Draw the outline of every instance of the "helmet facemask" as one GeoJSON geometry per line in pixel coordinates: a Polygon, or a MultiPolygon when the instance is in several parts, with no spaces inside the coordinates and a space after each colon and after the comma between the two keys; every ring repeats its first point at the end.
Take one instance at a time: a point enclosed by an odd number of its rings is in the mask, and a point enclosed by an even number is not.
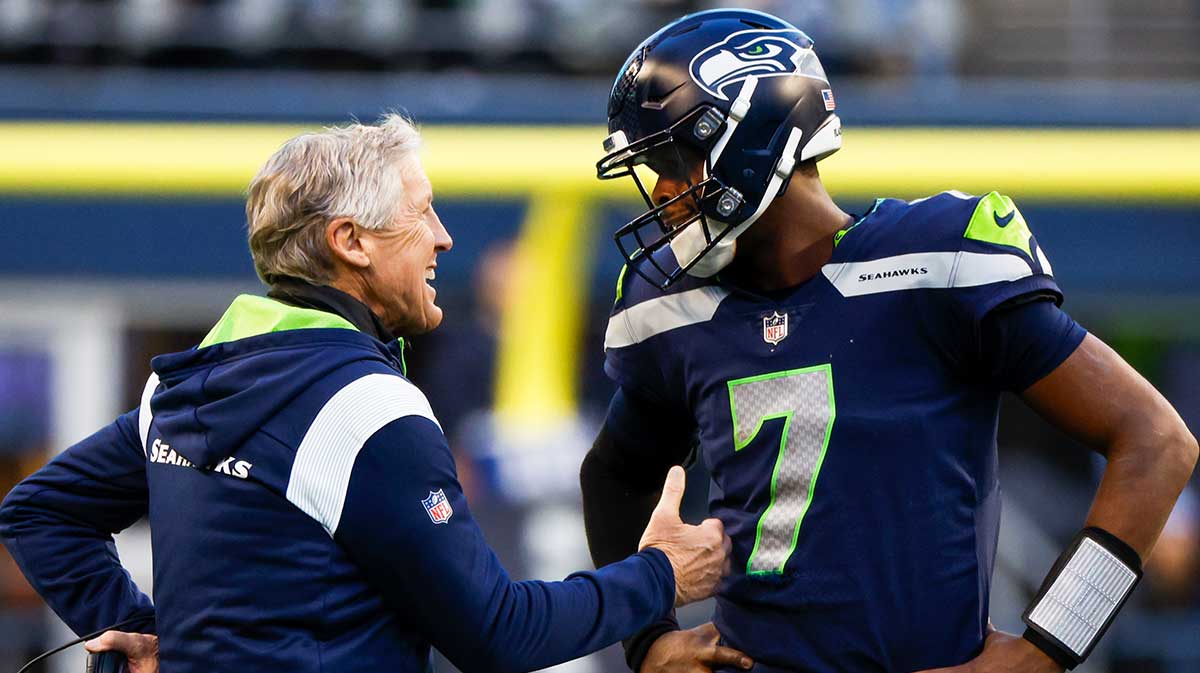
{"type": "Polygon", "coordinates": [[[644,213],[618,229],[614,237],[621,254],[632,268],[654,285],[665,288],[696,267],[705,255],[724,239],[733,228],[709,216],[705,212],[733,212],[741,203],[740,195],[726,187],[713,173],[706,144],[711,145],[722,128],[724,117],[716,108],[706,107],[685,117],[668,129],[650,135],[632,144],[626,144],[623,132],[618,131],[606,140],[605,147],[609,152],[596,166],[599,179],[632,178],[647,207],[644,213]],[[652,175],[657,179],[667,179],[681,185],[682,189],[662,202],[656,203],[653,196],[654,184],[647,186],[646,178],[652,175]],[[671,257],[658,252],[668,246],[673,250],[671,257]],[[680,139],[680,134],[692,134],[695,139],[680,139]],[[702,169],[698,180],[694,177],[698,167],[702,169]],[[645,257],[647,262],[634,264],[645,257]]]}

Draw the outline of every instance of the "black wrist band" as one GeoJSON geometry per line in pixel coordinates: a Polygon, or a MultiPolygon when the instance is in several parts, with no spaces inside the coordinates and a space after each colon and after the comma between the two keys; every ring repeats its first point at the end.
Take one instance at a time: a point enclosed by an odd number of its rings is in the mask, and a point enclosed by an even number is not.
{"type": "Polygon", "coordinates": [[[1140,555],[1127,544],[1107,531],[1093,526],[1080,531],[1052,567],[1036,595],[1022,616],[1028,628],[1023,636],[1066,669],[1072,669],[1085,660],[1108,628],[1142,576],[1140,555]]]}
{"type": "Polygon", "coordinates": [[[634,673],[638,673],[653,643],[664,634],[679,630],[679,625],[673,614],[653,624],[622,642],[625,652],[626,663],[634,673]]]}
{"type": "Polygon", "coordinates": [[[1034,629],[1027,627],[1021,636],[1032,643],[1064,669],[1070,670],[1077,665],[1074,659],[1058,644],[1044,636],[1034,629]]]}

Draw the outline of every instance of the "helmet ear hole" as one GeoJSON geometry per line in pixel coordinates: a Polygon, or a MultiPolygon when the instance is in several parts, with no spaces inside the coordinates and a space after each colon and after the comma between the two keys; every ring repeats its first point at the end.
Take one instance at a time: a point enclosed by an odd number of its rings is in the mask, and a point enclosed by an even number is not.
{"type": "Polygon", "coordinates": [[[836,115],[831,115],[826,121],[810,138],[803,148],[800,157],[800,161],[817,161],[826,157],[840,149],[842,145],[842,132],[840,118],[836,115]]]}
{"type": "Polygon", "coordinates": [[[714,136],[725,121],[725,117],[719,110],[710,107],[702,114],[693,127],[693,134],[697,139],[703,143],[708,143],[714,136]]]}

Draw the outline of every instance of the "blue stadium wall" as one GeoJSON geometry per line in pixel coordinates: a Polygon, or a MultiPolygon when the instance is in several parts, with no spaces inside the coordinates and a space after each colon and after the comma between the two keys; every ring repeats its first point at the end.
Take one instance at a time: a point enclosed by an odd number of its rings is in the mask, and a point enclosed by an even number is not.
{"type": "MultiPolygon", "coordinates": [[[[0,197],[0,278],[104,278],[116,280],[146,280],[163,279],[253,282],[254,272],[246,248],[243,204],[239,199],[9,196],[0,197]]],[[[1068,292],[1153,296],[1195,295],[1200,289],[1200,209],[1190,204],[1126,204],[1030,201],[1013,194],[1044,248],[1051,254],[1057,275],[1068,292]]],[[[466,291],[474,262],[490,243],[517,237],[527,207],[522,200],[441,200],[438,212],[456,240],[454,250],[439,259],[439,276],[450,290],[466,291]]],[[[621,262],[609,234],[634,212],[629,207],[607,206],[588,236],[594,256],[591,291],[602,302],[611,291],[621,262]]],[[[853,198],[842,200],[842,208],[861,213],[870,207],[871,199],[853,198]]]]}

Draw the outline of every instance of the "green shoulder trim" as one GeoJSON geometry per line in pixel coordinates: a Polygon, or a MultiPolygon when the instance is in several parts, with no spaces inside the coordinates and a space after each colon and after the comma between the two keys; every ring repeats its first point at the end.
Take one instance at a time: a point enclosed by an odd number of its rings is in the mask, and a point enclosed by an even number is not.
{"type": "Polygon", "coordinates": [[[886,199],[881,198],[877,198],[871,208],[867,213],[847,227],[836,232],[834,238],[834,244],[836,248],[839,245],[843,237],[864,221],[879,208],[880,204],[886,199]]]}
{"type": "Polygon", "coordinates": [[[1014,247],[1021,250],[1032,258],[1030,242],[1032,234],[1024,218],[1010,198],[993,191],[980,199],[964,234],[964,238],[993,244],[1014,247]]]}
{"type": "Polygon", "coordinates": [[[614,304],[620,301],[623,296],[623,286],[628,266],[627,264],[623,264],[616,283],[616,297],[614,301],[614,304]]]}
{"type": "Polygon", "coordinates": [[[201,348],[264,334],[299,329],[324,328],[340,328],[358,331],[356,327],[344,318],[328,312],[291,306],[269,298],[252,295],[239,295],[200,344],[201,348]]]}

